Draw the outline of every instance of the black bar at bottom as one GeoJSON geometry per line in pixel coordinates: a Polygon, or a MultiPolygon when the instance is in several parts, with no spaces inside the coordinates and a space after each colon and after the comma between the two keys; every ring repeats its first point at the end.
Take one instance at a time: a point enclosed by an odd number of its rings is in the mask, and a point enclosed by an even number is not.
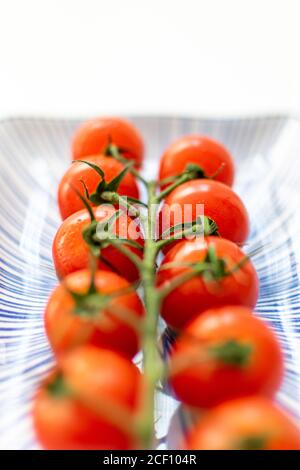
{"type": "Polygon", "coordinates": [[[222,464],[239,465],[244,462],[272,462],[281,463],[286,466],[289,462],[294,463],[299,462],[300,455],[298,452],[286,451],[195,451],[188,452],[186,451],[17,451],[8,451],[2,450],[0,456],[2,469],[5,463],[10,466],[14,464],[24,466],[24,464],[34,467],[44,468],[48,466],[59,465],[70,466],[87,470],[108,466],[116,466],[120,465],[126,468],[136,468],[142,465],[147,465],[151,466],[156,465],[162,466],[167,465],[176,465],[196,467],[200,465],[204,469],[209,466],[215,461],[220,464],[220,459],[222,464]]]}

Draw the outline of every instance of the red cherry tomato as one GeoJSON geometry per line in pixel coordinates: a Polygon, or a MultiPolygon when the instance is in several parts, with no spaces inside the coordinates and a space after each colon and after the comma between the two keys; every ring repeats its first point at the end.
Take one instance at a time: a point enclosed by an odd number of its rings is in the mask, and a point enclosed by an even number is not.
{"type": "MultiPolygon", "coordinates": [[[[52,250],[54,263],[58,277],[62,278],[75,271],[85,269],[89,267],[90,255],[89,247],[84,240],[82,234],[83,229],[90,223],[90,217],[87,210],[82,210],[73,214],[64,220],[57,232],[53,242],[52,250]]],[[[101,259],[99,263],[99,269],[113,270],[126,279],[131,282],[137,280],[139,276],[138,270],[132,261],[128,259],[126,255],[121,254],[118,249],[111,245],[101,250],[101,259]]],[[[125,214],[121,214],[117,221],[112,225],[112,229],[115,229],[116,234],[123,238],[136,241],[143,247],[143,237],[137,224],[129,217],[125,214]]],[[[99,206],[94,210],[94,214],[97,221],[103,222],[110,219],[116,211],[115,207],[108,205],[99,206]]],[[[142,259],[142,251],[134,247],[127,247],[142,259]]]]}
{"type": "Polygon", "coordinates": [[[188,164],[197,164],[204,172],[207,177],[212,177],[216,175],[214,179],[224,183],[229,186],[233,185],[234,175],[234,163],[230,154],[223,145],[216,141],[207,137],[199,135],[189,135],[181,138],[172,143],[166,150],[163,155],[160,162],[159,177],[159,181],[182,174],[188,164]]]}
{"type": "Polygon", "coordinates": [[[164,319],[175,331],[180,330],[189,322],[202,311],[212,308],[230,305],[243,305],[254,309],[258,296],[259,284],[256,272],[251,261],[247,259],[239,247],[228,240],[216,237],[208,237],[203,240],[199,238],[192,240],[182,241],[175,245],[166,255],[157,273],[157,284],[161,287],[166,287],[178,276],[193,269],[186,264],[202,262],[207,258],[209,251],[213,250],[217,258],[216,265],[209,263],[211,269],[224,268],[226,273],[233,272],[217,279],[213,278],[209,280],[206,276],[205,272],[190,279],[173,289],[164,299],[161,310],[161,314],[164,319]],[[237,265],[242,262],[238,270],[237,265]]]}
{"type": "Polygon", "coordinates": [[[45,325],[48,338],[53,349],[56,354],[61,354],[79,345],[87,343],[100,347],[107,347],[132,358],[139,350],[140,340],[136,323],[142,318],[144,311],[141,301],[135,292],[125,291],[130,286],[127,281],[113,272],[97,271],[95,278],[95,286],[98,292],[102,294],[102,299],[93,294],[81,298],[81,303],[75,301],[69,291],[79,294],[87,294],[91,281],[91,277],[88,270],[74,272],[67,276],[62,284],[55,288],[48,301],[45,313],[45,325]],[[96,306],[105,300],[105,295],[124,291],[124,293],[113,297],[105,307],[96,306]]]}
{"type": "MultiPolygon", "coordinates": [[[[58,204],[62,218],[64,219],[75,212],[84,208],[84,204],[76,192],[76,190],[84,196],[84,189],[82,181],[84,182],[90,194],[94,193],[101,180],[101,176],[92,168],[86,164],[78,162],[71,165],[61,179],[58,190],[58,204]]],[[[123,164],[110,157],[102,155],[83,158],[86,161],[94,164],[102,169],[105,175],[105,181],[109,182],[117,176],[124,168],[123,164]]],[[[118,194],[128,196],[137,199],[139,198],[139,191],[137,183],[133,175],[129,171],[120,183],[118,190],[118,194]]]]}
{"type": "Polygon", "coordinates": [[[271,401],[261,397],[250,397],[231,401],[220,405],[211,411],[207,413],[190,433],[183,448],[189,450],[300,450],[300,434],[299,429],[287,415],[271,401]]]}
{"type": "Polygon", "coordinates": [[[119,415],[119,423],[114,422],[110,415],[116,414],[116,409],[124,410],[129,420],[127,427],[134,427],[130,421],[136,412],[139,386],[140,386],[140,374],[137,368],[130,361],[110,350],[100,349],[88,346],[78,348],[62,358],[58,368],[52,373],[40,388],[35,399],[33,409],[33,421],[38,440],[45,449],[72,450],[129,449],[136,448],[135,438],[122,425],[123,416],[119,415]]]}
{"type": "Polygon", "coordinates": [[[111,142],[121,149],[122,155],[126,158],[134,161],[136,166],[140,166],[143,160],[144,148],[143,140],[138,130],[131,123],[124,119],[109,117],[98,117],[84,123],[76,130],[73,140],[72,149],[72,157],[74,160],[97,154],[103,152],[111,142]]]}
{"type": "Polygon", "coordinates": [[[186,404],[202,408],[215,406],[224,401],[249,395],[261,394],[267,396],[272,397],[279,388],[283,374],[283,359],[279,343],[271,329],[262,321],[253,315],[251,310],[245,307],[235,306],[228,306],[217,309],[209,310],[196,317],[182,332],[174,347],[171,364],[171,383],[178,399],[186,404]]]}
{"type": "MultiPolygon", "coordinates": [[[[160,235],[170,228],[182,222],[190,222],[196,219],[197,216],[201,215],[197,210],[197,205],[203,204],[204,208],[204,215],[210,218],[217,224],[219,233],[222,237],[232,241],[238,244],[242,244],[246,241],[249,231],[249,221],[247,212],[245,207],[241,200],[235,192],[227,186],[221,183],[210,180],[192,180],[181,185],[174,190],[167,196],[159,213],[159,229],[160,235]]],[[[164,251],[167,252],[171,245],[167,245],[164,251]]]]}

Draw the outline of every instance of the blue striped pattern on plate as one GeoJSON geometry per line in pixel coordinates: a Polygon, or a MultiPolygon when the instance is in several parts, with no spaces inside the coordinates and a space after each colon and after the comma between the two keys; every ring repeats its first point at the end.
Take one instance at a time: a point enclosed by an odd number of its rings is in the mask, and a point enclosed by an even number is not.
{"type": "MultiPolygon", "coordinates": [[[[43,328],[43,309],[49,293],[57,282],[51,261],[51,245],[54,234],[60,222],[56,202],[56,190],[59,179],[70,161],[69,148],[70,138],[79,121],[54,119],[11,119],[0,122],[0,188],[1,194],[0,229],[0,448],[5,449],[26,449],[37,448],[32,429],[30,415],[31,400],[35,387],[53,361],[43,328]]],[[[169,117],[134,117],[133,121],[143,133],[147,146],[145,173],[148,177],[155,175],[158,159],[163,149],[174,139],[184,134],[198,132],[214,137],[224,143],[234,155],[238,171],[235,188],[245,201],[251,217],[252,231],[246,250],[250,251],[259,247],[264,247],[253,259],[260,278],[261,289],[257,313],[275,328],[285,353],[286,365],[285,379],[277,399],[296,417],[300,418],[300,317],[300,185],[300,123],[296,119],[284,117],[241,119],[196,119],[169,117]]],[[[184,413],[176,412],[177,402],[167,394],[160,394],[157,400],[157,432],[161,447],[174,447],[186,425],[184,413]]]]}

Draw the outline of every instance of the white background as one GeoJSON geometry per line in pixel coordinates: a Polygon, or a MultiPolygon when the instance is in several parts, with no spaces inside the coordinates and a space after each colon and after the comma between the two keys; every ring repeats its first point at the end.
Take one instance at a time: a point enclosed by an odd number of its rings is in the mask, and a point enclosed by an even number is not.
{"type": "Polygon", "coordinates": [[[68,115],[104,113],[169,113],[225,115],[279,112],[300,113],[300,0],[0,0],[0,116],[27,114],[68,115]]]}

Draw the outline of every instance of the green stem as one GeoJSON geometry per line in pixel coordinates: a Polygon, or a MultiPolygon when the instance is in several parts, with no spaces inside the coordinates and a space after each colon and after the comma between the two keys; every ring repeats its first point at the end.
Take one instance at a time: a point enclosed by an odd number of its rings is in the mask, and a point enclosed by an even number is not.
{"type": "Polygon", "coordinates": [[[116,192],[112,191],[104,191],[101,195],[102,199],[113,204],[119,204],[119,205],[127,208],[129,212],[129,216],[130,215],[134,217],[138,217],[140,213],[138,209],[131,204],[123,197],[116,192]]]}
{"type": "Polygon", "coordinates": [[[155,183],[150,181],[147,185],[149,209],[148,218],[145,229],[146,235],[143,264],[141,271],[141,279],[144,291],[144,300],[147,313],[145,321],[143,336],[143,360],[144,382],[140,414],[138,420],[139,433],[142,443],[144,449],[151,449],[153,445],[154,439],[155,408],[155,394],[157,383],[162,374],[163,368],[157,345],[157,335],[158,319],[160,304],[160,298],[157,290],[155,286],[156,264],[156,259],[158,252],[158,248],[154,238],[155,224],[156,215],[155,211],[157,199],[155,195],[155,183]]]}
{"type": "Polygon", "coordinates": [[[117,239],[110,239],[109,241],[112,246],[113,246],[124,255],[133,262],[138,269],[141,270],[143,266],[143,263],[141,259],[131,250],[117,239]]]}
{"type": "Polygon", "coordinates": [[[187,229],[177,232],[173,235],[171,236],[167,239],[162,239],[157,241],[157,246],[159,250],[168,245],[176,240],[179,240],[187,237],[191,235],[195,235],[198,231],[202,230],[202,234],[203,232],[203,227],[200,225],[193,225],[193,226],[187,229]]]}
{"type": "Polygon", "coordinates": [[[202,275],[211,273],[212,277],[215,278],[215,269],[211,262],[202,261],[195,265],[191,265],[189,269],[179,274],[167,283],[158,289],[158,295],[161,301],[175,289],[180,286],[184,283],[192,279],[197,276],[201,276],[202,275]]]}
{"type": "Polygon", "coordinates": [[[198,275],[199,273],[195,270],[191,270],[183,272],[170,281],[165,285],[158,289],[158,294],[161,301],[175,289],[180,286],[184,283],[192,279],[198,275]]]}
{"type": "Polygon", "coordinates": [[[177,179],[174,183],[170,185],[164,190],[160,192],[156,199],[159,202],[163,199],[170,193],[179,186],[184,183],[191,180],[192,179],[190,174],[186,173],[185,173],[177,179]]]}

